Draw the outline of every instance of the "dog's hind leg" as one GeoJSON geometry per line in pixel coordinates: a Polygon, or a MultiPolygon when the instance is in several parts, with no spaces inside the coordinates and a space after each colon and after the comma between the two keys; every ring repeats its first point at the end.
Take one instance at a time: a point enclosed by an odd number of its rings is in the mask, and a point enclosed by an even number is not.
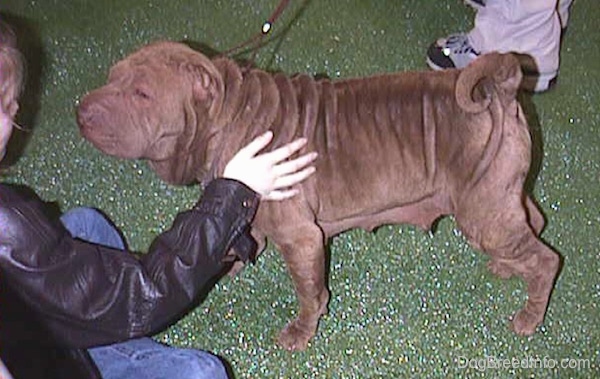
{"type": "MultiPolygon", "coordinates": [[[[540,235],[545,225],[545,220],[543,215],[537,205],[529,195],[526,195],[524,203],[527,213],[528,222],[536,236],[540,235]]],[[[488,264],[488,269],[494,274],[504,279],[510,278],[514,273],[514,271],[510,265],[505,265],[501,259],[491,259],[488,264]]]]}
{"type": "Polygon", "coordinates": [[[528,298],[524,307],[516,313],[512,321],[513,330],[518,334],[523,335],[530,335],[534,333],[536,328],[543,320],[554,284],[557,275],[559,270],[560,260],[559,256],[535,236],[532,232],[527,232],[523,237],[522,241],[515,251],[516,255],[512,262],[510,262],[516,273],[526,281],[528,289],[528,298]]]}
{"type": "Polygon", "coordinates": [[[280,333],[278,341],[281,346],[290,351],[305,350],[309,341],[315,335],[320,317],[326,313],[329,299],[329,294],[325,284],[325,250],[324,246],[325,238],[322,231],[316,224],[307,221],[300,224],[295,224],[293,233],[287,233],[285,241],[278,241],[274,237],[274,241],[278,246],[282,253],[294,283],[299,302],[299,313],[296,319],[289,323],[280,333]]]}
{"type": "Polygon", "coordinates": [[[525,306],[514,315],[512,322],[512,328],[519,335],[529,335],[534,333],[536,328],[543,320],[560,263],[559,255],[553,251],[538,238],[536,230],[529,223],[529,207],[523,203],[521,196],[511,196],[508,200],[499,198],[496,202],[488,196],[485,202],[473,202],[480,205],[474,208],[467,205],[456,216],[457,221],[470,241],[491,256],[492,260],[491,265],[492,271],[502,277],[508,277],[514,274],[519,276],[527,282],[528,297],[525,306]]]}
{"type": "Polygon", "coordinates": [[[525,204],[527,211],[529,223],[533,229],[536,235],[540,235],[545,225],[545,221],[544,217],[539,208],[530,195],[526,195],[525,200],[525,204]]]}

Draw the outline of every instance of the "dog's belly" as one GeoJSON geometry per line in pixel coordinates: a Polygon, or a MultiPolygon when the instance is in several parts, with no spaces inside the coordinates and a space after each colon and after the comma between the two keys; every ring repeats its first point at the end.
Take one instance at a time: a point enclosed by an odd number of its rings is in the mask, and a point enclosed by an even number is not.
{"type": "Polygon", "coordinates": [[[317,223],[322,229],[327,237],[331,237],[343,231],[355,228],[359,228],[371,231],[379,226],[387,224],[401,224],[405,223],[417,226],[425,230],[429,230],[436,219],[443,215],[450,213],[449,203],[446,197],[441,194],[433,194],[425,197],[414,202],[398,206],[388,207],[370,213],[364,212],[356,215],[352,215],[338,219],[317,219],[317,223]]]}
{"type": "MultiPolygon", "coordinates": [[[[436,164],[428,164],[424,150],[389,136],[386,140],[372,141],[355,145],[349,142],[334,154],[321,154],[314,181],[308,184],[309,192],[315,191],[311,201],[318,223],[332,235],[347,229],[359,227],[369,230],[384,223],[408,223],[427,228],[430,223],[441,214],[448,211],[447,191],[444,190],[444,170],[436,164]]],[[[420,140],[416,146],[423,146],[420,140]]],[[[435,156],[433,152],[428,153],[435,156]]]]}

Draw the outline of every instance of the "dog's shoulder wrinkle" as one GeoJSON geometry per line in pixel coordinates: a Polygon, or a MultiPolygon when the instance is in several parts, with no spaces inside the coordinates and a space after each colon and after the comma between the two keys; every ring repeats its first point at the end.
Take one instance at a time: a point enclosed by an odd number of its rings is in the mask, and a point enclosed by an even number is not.
{"type": "Polygon", "coordinates": [[[215,118],[215,123],[218,125],[225,125],[231,122],[234,114],[231,110],[239,107],[241,87],[243,82],[243,78],[241,70],[237,64],[231,60],[226,58],[219,58],[212,61],[223,80],[223,93],[220,94],[222,103],[221,111],[215,118]]]}

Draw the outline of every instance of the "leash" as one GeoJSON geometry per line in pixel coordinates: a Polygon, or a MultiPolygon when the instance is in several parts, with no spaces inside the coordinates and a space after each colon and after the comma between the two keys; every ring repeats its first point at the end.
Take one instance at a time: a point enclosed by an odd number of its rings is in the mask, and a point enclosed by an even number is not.
{"type": "Polygon", "coordinates": [[[271,31],[275,22],[276,22],[289,4],[290,0],[281,0],[276,8],[267,20],[263,24],[260,31],[238,45],[222,53],[218,56],[224,56],[231,57],[235,53],[246,47],[251,46],[252,56],[247,65],[254,64],[254,63],[258,49],[262,44],[265,38],[271,31]]]}

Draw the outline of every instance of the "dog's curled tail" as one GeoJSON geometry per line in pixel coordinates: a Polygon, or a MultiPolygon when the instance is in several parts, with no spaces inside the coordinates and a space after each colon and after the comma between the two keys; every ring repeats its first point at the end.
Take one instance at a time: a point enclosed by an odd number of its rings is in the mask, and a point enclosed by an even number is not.
{"type": "Polygon", "coordinates": [[[470,64],[466,68],[462,70],[457,79],[455,90],[456,101],[463,110],[472,113],[477,113],[487,109],[491,102],[494,92],[498,94],[500,102],[505,105],[511,102],[515,99],[522,77],[522,72],[518,59],[511,53],[502,54],[494,52],[480,56],[470,64]]]}

